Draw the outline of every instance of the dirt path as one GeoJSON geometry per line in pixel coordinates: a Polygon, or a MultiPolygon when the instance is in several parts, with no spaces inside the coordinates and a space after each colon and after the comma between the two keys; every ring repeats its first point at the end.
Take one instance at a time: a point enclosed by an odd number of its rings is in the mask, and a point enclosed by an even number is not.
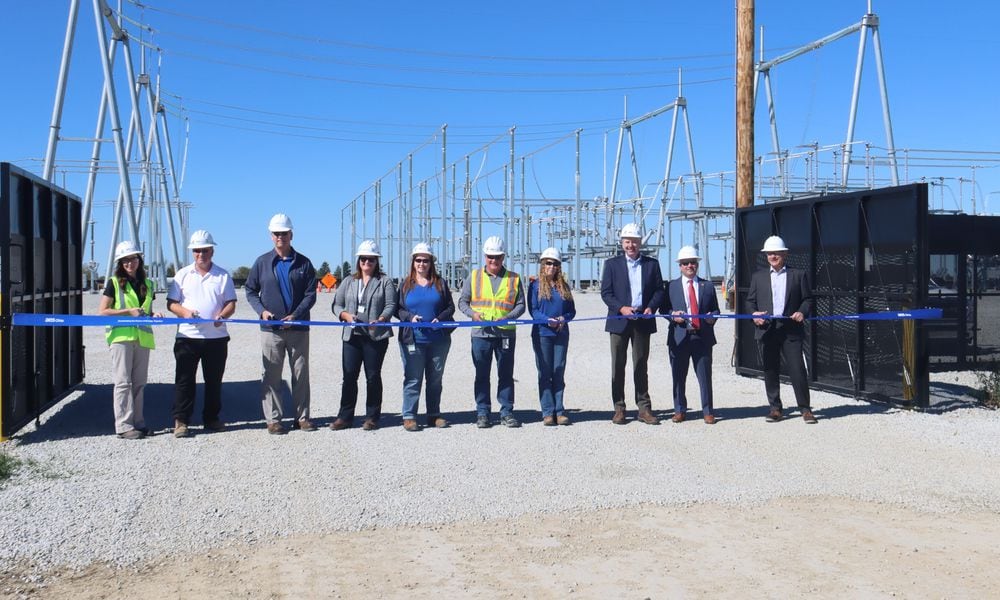
{"type": "Polygon", "coordinates": [[[464,597],[536,598],[787,597],[883,597],[986,598],[1000,590],[999,550],[1000,515],[989,513],[927,514],[904,508],[831,498],[785,499],[753,509],[705,504],[686,507],[645,507],[550,515],[531,515],[512,520],[302,536],[225,549],[204,555],[180,556],[122,571],[95,566],[82,573],[55,575],[32,585],[7,579],[0,587],[4,595],[53,598],[341,598],[378,597],[439,598],[464,597]]]}

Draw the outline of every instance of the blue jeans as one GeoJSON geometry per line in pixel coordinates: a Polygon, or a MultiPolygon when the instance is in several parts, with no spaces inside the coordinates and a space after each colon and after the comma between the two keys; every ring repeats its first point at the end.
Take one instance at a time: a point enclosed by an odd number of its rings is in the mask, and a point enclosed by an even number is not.
{"type": "Polygon", "coordinates": [[[416,419],[422,383],[426,376],[426,413],[429,419],[440,415],[440,404],[442,392],[442,382],[445,363],[450,349],[451,341],[450,336],[445,334],[438,340],[429,344],[399,345],[404,371],[402,419],[416,419]]]}
{"type": "Polygon", "coordinates": [[[568,336],[563,337],[532,335],[532,341],[538,374],[538,386],[542,416],[564,415],[563,397],[565,385],[565,372],[568,343],[568,336]]]}
{"type": "Polygon", "coordinates": [[[490,380],[493,359],[496,358],[498,369],[497,400],[500,405],[500,416],[507,416],[513,412],[514,400],[514,359],[516,338],[489,338],[471,337],[471,350],[475,371],[474,392],[478,416],[487,416],[491,413],[490,380]]]}

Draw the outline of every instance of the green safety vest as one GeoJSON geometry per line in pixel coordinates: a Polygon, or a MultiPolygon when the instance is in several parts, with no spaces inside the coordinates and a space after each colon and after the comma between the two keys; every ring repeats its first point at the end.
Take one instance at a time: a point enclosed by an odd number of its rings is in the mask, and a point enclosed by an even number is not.
{"type": "MultiPolygon", "coordinates": [[[[113,343],[138,341],[141,347],[154,349],[155,345],[152,327],[148,326],[106,326],[106,338],[109,345],[113,343]]],[[[118,278],[113,276],[112,281],[117,301],[113,307],[117,309],[132,308],[142,308],[147,315],[151,315],[151,308],[154,286],[152,280],[146,279],[147,294],[144,302],[140,305],[136,291],[129,285],[121,286],[118,278]]]]}

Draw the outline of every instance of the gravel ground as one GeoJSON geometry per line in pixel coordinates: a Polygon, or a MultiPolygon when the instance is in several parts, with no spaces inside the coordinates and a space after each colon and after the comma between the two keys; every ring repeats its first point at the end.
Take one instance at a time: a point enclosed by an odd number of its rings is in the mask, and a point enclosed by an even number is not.
{"type": "MultiPolygon", "coordinates": [[[[120,566],[210,549],[304,534],[515,517],[528,514],[651,504],[680,507],[703,502],[751,508],[776,499],[826,496],[903,506],[933,513],[968,511],[1000,512],[999,446],[1000,412],[975,407],[963,395],[976,381],[971,372],[936,376],[935,390],[946,410],[913,413],[813,390],[813,407],[821,423],[809,427],[798,418],[766,425],[763,383],[734,375],[730,367],[733,321],[721,320],[718,326],[714,383],[719,424],[709,428],[697,417],[682,424],[613,426],[610,421],[608,340],[599,322],[573,325],[565,402],[575,423],[569,427],[542,427],[538,410],[533,356],[527,331],[520,333],[516,359],[517,414],[526,424],[520,429],[476,430],[468,331],[456,331],[446,374],[443,408],[454,426],[411,433],[399,427],[401,368],[396,341],[391,342],[384,370],[385,414],[380,431],[298,432],[272,437],[265,432],[259,406],[259,342],[255,328],[234,325],[224,388],[223,417],[231,426],[223,433],[202,433],[195,411],[195,438],[179,440],[169,435],[174,360],[171,354],[173,328],[157,327],[157,348],[151,359],[146,418],[158,435],[136,442],[113,436],[109,359],[100,328],[87,330],[87,384],[2,448],[31,464],[0,488],[0,572],[43,572],[53,568],[81,569],[97,562],[120,566]]],[[[312,414],[318,425],[326,426],[337,410],[341,375],[339,329],[315,329],[312,335],[312,414]]],[[[651,363],[653,407],[662,417],[671,408],[665,334],[655,335],[651,363]]],[[[579,316],[600,316],[603,307],[597,295],[578,294],[579,316]]],[[[313,318],[328,319],[332,295],[323,294],[313,318]]],[[[698,409],[697,386],[692,374],[688,384],[692,407],[698,409]]],[[[253,318],[241,292],[237,317],[253,318]]],[[[95,313],[98,296],[87,296],[84,310],[95,313]]],[[[795,404],[786,386],[786,406],[795,404]]]]}

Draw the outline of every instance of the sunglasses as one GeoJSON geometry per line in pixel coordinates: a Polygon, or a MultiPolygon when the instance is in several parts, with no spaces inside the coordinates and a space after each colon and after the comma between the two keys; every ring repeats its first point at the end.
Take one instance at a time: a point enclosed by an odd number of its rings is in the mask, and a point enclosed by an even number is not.
{"type": "Polygon", "coordinates": [[[556,266],[557,268],[561,264],[555,261],[543,261],[542,264],[544,266],[556,266]]]}
{"type": "Polygon", "coordinates": [[[289,231],[278,231],[276,232],[271,232],[274,237],[285,237],[289,236],[291,232],[289,231]]]}
{"type": "Polygon", "coordinates": [[[129,256],[131,257],[127,257],[120,259],[120,262],[123,263],[139,262],[141,260],[139,256],[129,256]]]}
{"type": "Polygon", "coordinates": [[[369,263],[369,262],[373,263],[377,262],[377,257],[364,256],[360,256],[358,260],[362,263],[369,263]]]}
{"type": "Polygon", "coordinates": [[[430,259],[424,258],[415,258],[414,257],[413,262],[417,264],[422,264],[431,263],[430,259]]]}
{"type": "Polygon", "coordinates": [[[695,267],[698,263],[698,261],[690,260],[686,261],[683,261],[679,262],[680,267],[681,266],[686,266],[695,265],[695,267]]]}
{"type": "Polygon", "coordinates": [[[192,249],[192,252],[196,254],[209,253],[212,251],[212,248],[194,248],[196,249],[192,249]]]}
{"type": "Polygon", "coordinates": [[[504,255],[500,254],[502,255],[486,255],[486,259],[489,260],[498,261],[503,260],[504,256],[504,255]]]}

